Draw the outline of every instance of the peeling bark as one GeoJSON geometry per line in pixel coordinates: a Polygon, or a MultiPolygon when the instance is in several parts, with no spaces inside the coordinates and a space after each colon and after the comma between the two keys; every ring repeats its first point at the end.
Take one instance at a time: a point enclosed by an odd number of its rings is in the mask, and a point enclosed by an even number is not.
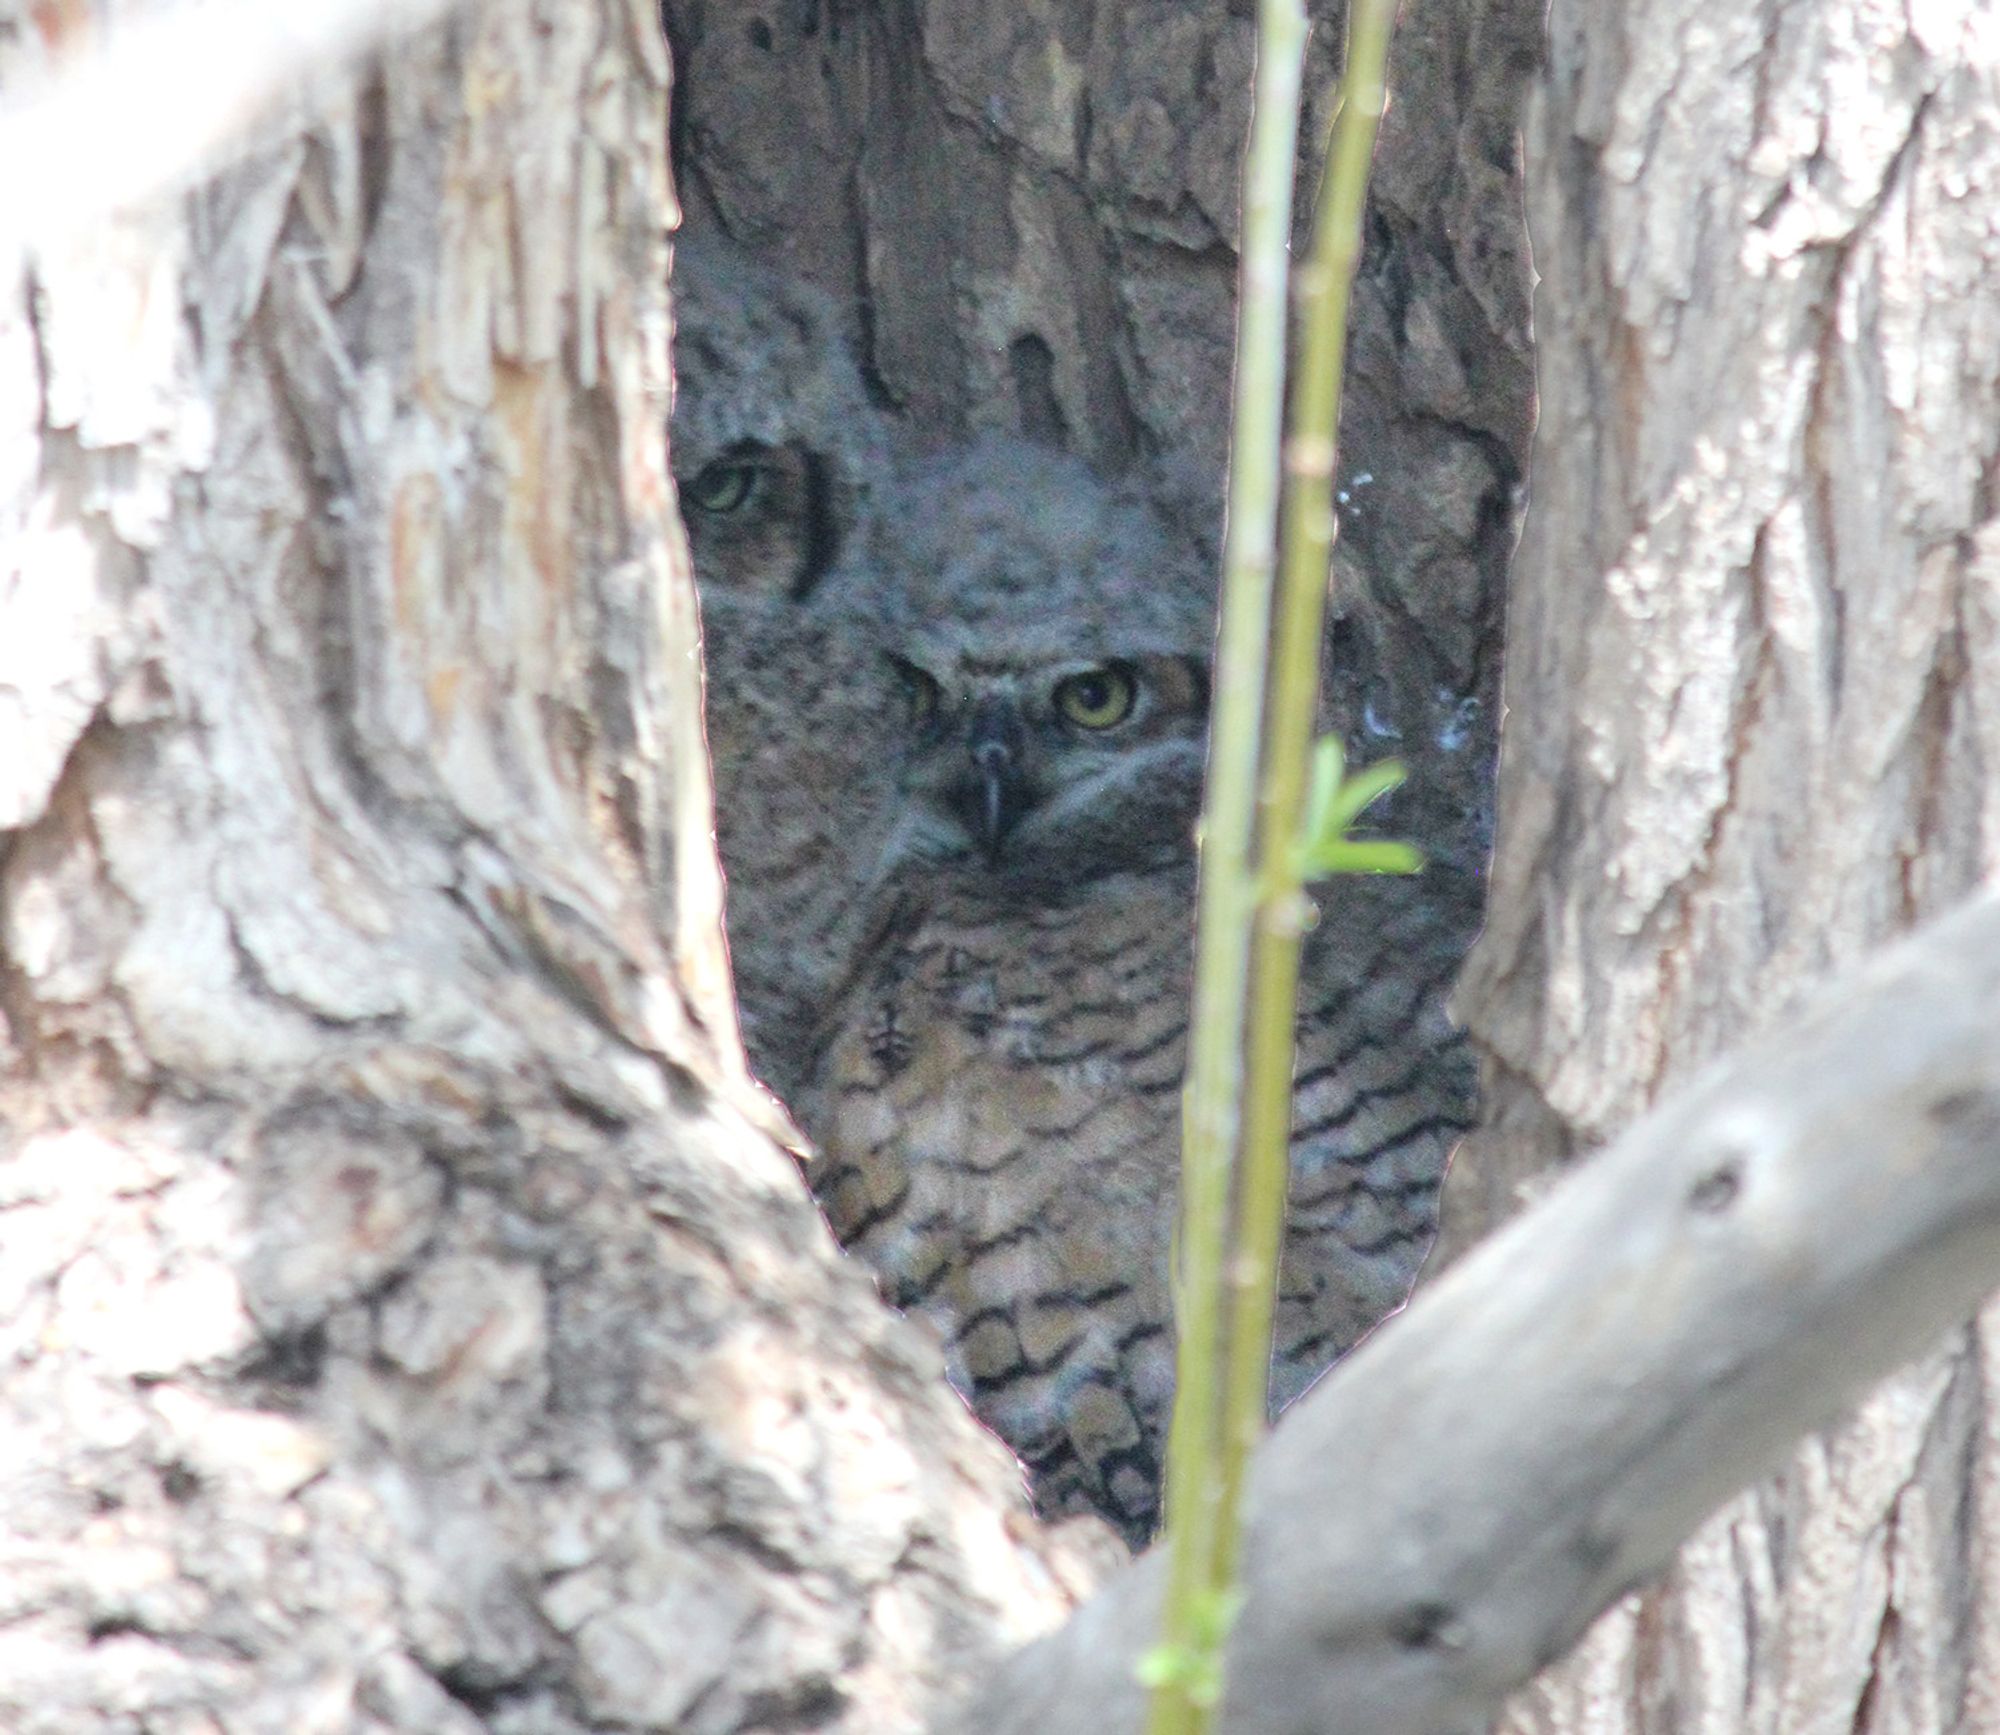
{"type": "MultiPolygon", "coordinates": [[[[6,252],[0,304],[0,1415],[0,1719],[25,1731],[238,1723],[382,1730],[915,1729],[1006,1645],[1058,1622],[1103,1565],[1090,1533],[1035,1530],[1008,1464],[827,1242],[741,1068],[723,971],[689,589],[663,470],[666,59],[647,8],[498,2],[385,56],[188,200],[6,252]]],[[[1514,1210],[1550,1156],[1603,1145],[1667,1090],[1777,1025],[1818,979],[1995,877],[1996,561],[1996,50],[1979,7],[1558,5],[1528,124],[1544,389],[1533,510],[1520,556],[1493,918],[1463,999],[1489,1060],[1490,1112],[1448,1195],[1459,1249],[1514,1210]]],[[[1244,21],[1213,8],[852,8],[675,2],[680,146],[697,212],[852,300],[880,391],[928,428],[1018,427],[1115,468],[1140,457],[1211,467],[1221,443],[1244,21]]],[[[1468,2],[1407,18],[1357,318],[1332,700],[1345,724],[1418,758],[1419,828],[1480,849],[1500,586],[1528,412],[1510,128],[1540,9],[1468,2]]],[[[1505,1714],[1512,1731],[1936,1730],[2000,1726],[1990,1316],[1722,1516],[1505,1714]]],[[[0,73],[39,58],[67,13],[0,36],[0,73]]],[[[1281,1450],[1262,1474],[1327,1491],[1318,1447],[1281,1450]]],[[[1394,1329],[1316,1402],[1394,1370],[1394,1329]]],[[[1309,1536],[1287,1499],[1265,1525],[1309,1536]]]]}
{"type": "MultiPolygon", "coordinates": [[[[912,1727],[970,1667],[1060,1617],[1091,1572],[1089,1536],[1045,1537],[1028,1521],[1015,1467],[951,1397],[930,1350],[835,1252],[742,1069],[720,945],[691,588],[666,485],[665,48],[649,7],[495,2],[402,44],[189,199],[11,250],[0,278],[0,1236],[0,1723],[13,1730],[260,1728],[407,1731],[912,1727]]],[[[13,73],[47,46],[26,30],[1,39],[13,73]]]]}
{"type": "MultiPolygon", "coordinates": [[[[1580,1158],[1694,1070],[1774,1025],[1815,981],[1993,879],[2000,862],[2000,581],[1991,479],[2000,449],[2000,300],[1991,213],[2000,194],[2000,102],[1986,8],[1779,4],[1728,15],[1702,7],[1559,4],[1527,127],[1542,393],[1532,504],[1515,570],[1500,822],[1488,925],[1460,999],[1488,1061],[1488,1126],[1461,1151],[1445,1205],[1450,1248],[1463,1248],[1538,1191],[1552,1155],[1580,1158]]],[[[1609,1616],[1578,1657],[1517,1702],[1504,1727],[1523,1732],[1929,1730],[1997,1727],[1990,1311],[1950,1355],[1921,1367],[1701,1533],[1660,1587],[1609,1616]]]]}

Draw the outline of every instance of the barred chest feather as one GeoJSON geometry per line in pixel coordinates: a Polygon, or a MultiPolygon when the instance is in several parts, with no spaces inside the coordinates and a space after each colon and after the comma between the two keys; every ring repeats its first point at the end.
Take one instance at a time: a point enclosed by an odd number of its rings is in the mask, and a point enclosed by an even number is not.
{"type": "MultiPolygon", "coordinates": [[[[881,955],[844,1008],[813,1099],[823,1146],[810,1176],[839,1238],[875,1268],[888,1299],[936,1328],[954,1384],[1024,1461],[1044,1511],[1097,1510],[1140,1546],[1158,1524],[1160,1467],[1172,1388],[1170,1256],[1179,1177],[1179,1119],[1192,939],[1192,871],[1109,878],[1066,898],[1028,907],[983,889],[976,875],[944,884],[926,916],[881,955]]],[[[1443,990],[1469,936],[1470,887],[1387,880],[1342,882],[1329,890],[1308,953],[1302,998],[1291,1211],[1281,1283],[1273,1397],[1286,1403],[1404,1297],[1434,1228],[1436,1194],[1451,1143],[1471,1119],[1475,1079],[1470,1057],[1442,1014],[1443,990]]]]}

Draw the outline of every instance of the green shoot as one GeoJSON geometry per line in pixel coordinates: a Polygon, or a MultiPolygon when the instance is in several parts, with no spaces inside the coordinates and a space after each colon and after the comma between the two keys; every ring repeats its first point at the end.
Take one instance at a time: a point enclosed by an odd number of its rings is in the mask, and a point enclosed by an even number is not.
{"type": "Polygon", "coordinates": [[[1350,830],[1365,808],[1406,780],[1406,770],[1395,760],[1380,761],[1349,778],[1345,776],[1345,756],[1338,738],[1322,736],[1315,745],[1310,786],[1297,866],[1298,879],[1305,884],[1338,873],[1416,873],[1425,865],[1421,853],[1408,843],[1350,837],[1350,830]]]}
{"type": "Polygon", "coordinates": [[[1150,1695],[1148,1735],[1204,1735],[1223,1697],[1226,1642],[1242,1598],[1235,1586],[1243,1488],[1251,1452],[1266,1423],[1272,1317],[1287,1186],[1296,994],[1305,884],[1334,872],[1413,872],[1422,862],[1409,845],[1349,835],[1362,811],[1402,777],[1401,768],[1382,764],[1347,779],[1338,742],[1313,740],[1321,637],[1333,534],[1332,481],[1347,321],[1369,162],[1386,97],[1384,74],[1396,0],[1350,0],[1348,67],[1315,216],[1312,255],[1297,271],[1303,343],[1291,380],[1290,426],[1280,449],[1287,244],[1306,21],[1302,0],[1259,0],[1257,73],[1244,178],[1243,264],[1222,603],[1207,785],[1201,828],[1195,991],[1185,1092],[1181,1216],[1176,1241],[1177,1382],[1167,1470],[1167,1574],[1160,1643],[1139,1666],[1150,1695]],[[1281,455],[1283,482],[1282,585],[1273,582],[1281,455]]]}

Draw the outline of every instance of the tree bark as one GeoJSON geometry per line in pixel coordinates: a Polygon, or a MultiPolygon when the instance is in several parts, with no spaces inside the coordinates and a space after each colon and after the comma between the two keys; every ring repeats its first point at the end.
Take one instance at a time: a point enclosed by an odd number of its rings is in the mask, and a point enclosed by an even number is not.
{"type": "MultiPolygon", "coordinates": [[[[194,197],[17,244],[0,272],[0,1262],[0,1723],[11,1730],[279,1728],[289,1730],[908,1729],[986,1657],[1058,1619],[1090,1571],[1087,1538],[1046,1538],[1028,1521],[1015,1467],[950,1396],[935,1356],[837,1256],[742,1069],[723,968],[690,584],[666,481],[665,50],[650,6],[493,0],[342,76],[194,197]]],[[[0,38],[10,82],[69,45],[45,10],[0,38]]]]}
{"type": "MultiPolygon", "coordinates": [[[[647,8],[499,0],[384,57],[189,201],[5,252],[0,303],[0,1355],[0,1721],[25,1731],[238,1724],[383,1730],[914,1729],[1006,1645],[1058,1621],[1094,1572],[1087,1536],[1044,1536],[920,1346],[833,1254],[741,1071],[723,974],[688,584],[663,479],[665,60],[647,8]]],[[[1979,8],[1784,1],[1751,16],[1558,0],[1529,126],[1544,373],[1536,500],[1520,556],[1494,911],[1464,1002],[1489,1059],[1490,1118],[1451,1183],[1454,1249],[1512,1213],[1545,1161],[1605,1143],[1668,1087],[1774,1025],[1818,978],[1995,875],[1999,617],[1990,477],[2000,440],[1995,57],[1979,8]]],[[[681,152],[699,210],[867,306],[876,381],[920,423],[1049,435],[1103,464],[1220,450],[1244,24],[1214,8],[892,7],[676,4],[681,152]]],[[[1479,844],[1500,590],[1527,408],[1509,131],[1540,8],[1467,2],[1407,20],[1358,317],[1333,702],[1351,732],[1395,733],[1461,845],[1479,844]]],[[[1507,1713],[1518,1731],[1936,1729],[1996,1726],[1990,1319],[1729,1513],[1507,1713]]],[[[45,8],[0,38],[10,80],[68,16],[45,8]]]]}
{"type": "MultiPolygon", "coordinates": [[[[2000,284],[1991,214],[2000,191],[2000,104],[1988,8],[1786,3],[1728,15],[1700,5],[1557,4],[1526,128],[1542,395],[1531,507],[1513,579],[1507,739],[1488,927],[1461,999],[1488,1062],[1487,1127],[1461,1151],[1445,1202],[1449,1250],[1462,1249],[1538,1190],[1552,1155],[1578,1161],[1679,1080],[1773,1025],[1823,975],[1994,878],[2000,850],[2000,573],[1992,480],[2000,447],[2000,284]]],[[[2000,1728],[2000,1565],[1991,1311],[1956,1341],[1703,1530],[1657,1589],[1622,1605],[1570,1661],[1517,1701],[1504,1726],[1518,1732],[1925,1730],[2000,1728]]]]}

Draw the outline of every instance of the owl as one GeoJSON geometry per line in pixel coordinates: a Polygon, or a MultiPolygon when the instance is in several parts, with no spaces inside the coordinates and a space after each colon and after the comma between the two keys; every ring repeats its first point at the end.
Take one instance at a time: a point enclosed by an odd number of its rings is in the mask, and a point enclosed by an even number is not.
{"type": "MultiPolygon", "coordinates": [[[[1176,1205],[1194,911],[1193,827],[1200,799],[1212,634],[1210,566],[1144,505],[1063,458],[1013,443],[991,442],[916,465],[873,555],[890,666],[902,690],[902,818],[890,867],[899,909],[833,1018],[806,1102],[818,1149],[808,1175],[840,1240],[874,1267],[889,1301],[934,1323],[955,1385],[1024,1461],[1045,1514],[1096,1510],[1138,1547],[1155,1530],[1173,1370],[1170,1262],[1176,1205]]],[[[1447,1150],[1472,1117],[1474,1068],[1441,1003],[1477,906],[1467,887],[1348,879],[1325,889],[1304,964],[1291,1196],[1273,1368],[1274,1399],[1285,1403],[1404,1297],[1429,1239],[1447,1150]]]]}
{"type": "Polygon", "coordinates": [[[670,457],[698,584],[706,592],[724,588],[804,601],[836,565],[888,466],[889,424],[871,401],[833,301],[754,262],[720,235],[683,236],[676,240],[671,282],[675,319],[675,393],[670,430],[670,457]]]}
{"type": "MultiPolygon", "coordinates": [[[[745,1045],[754,1070],[781,1097],[794,1104],[812,1069],[814,1033],[879,929],[888,909],[882,874],[898,819],[901,685],[857,607],[832,579],[846,549],[865,544],[875,490],[888,465],[890,426],[870,402],[830,301],[753,263],[716,236],[677,242],[674,275],[676,394],[668,441],[701,600],[707,732],[716,791],[718,842],[726,883],[726,917],[745,1045]]],[[[847,561],[843,582],[866,592],[866,569],[847,561]]]]}
{"type": "Polygon", "coordinates": [[[901,679],[865,623],[778,598],[719,591],[702,596],[708,728],[716,794],[718,847],[726,882],[726,922],[746,1053],[757,1076],[802,1118],[830,1002],[837,1000],[892,918],[897,890],[890,872],[907,811],[898,776],[905,700],[901,679]]]}

